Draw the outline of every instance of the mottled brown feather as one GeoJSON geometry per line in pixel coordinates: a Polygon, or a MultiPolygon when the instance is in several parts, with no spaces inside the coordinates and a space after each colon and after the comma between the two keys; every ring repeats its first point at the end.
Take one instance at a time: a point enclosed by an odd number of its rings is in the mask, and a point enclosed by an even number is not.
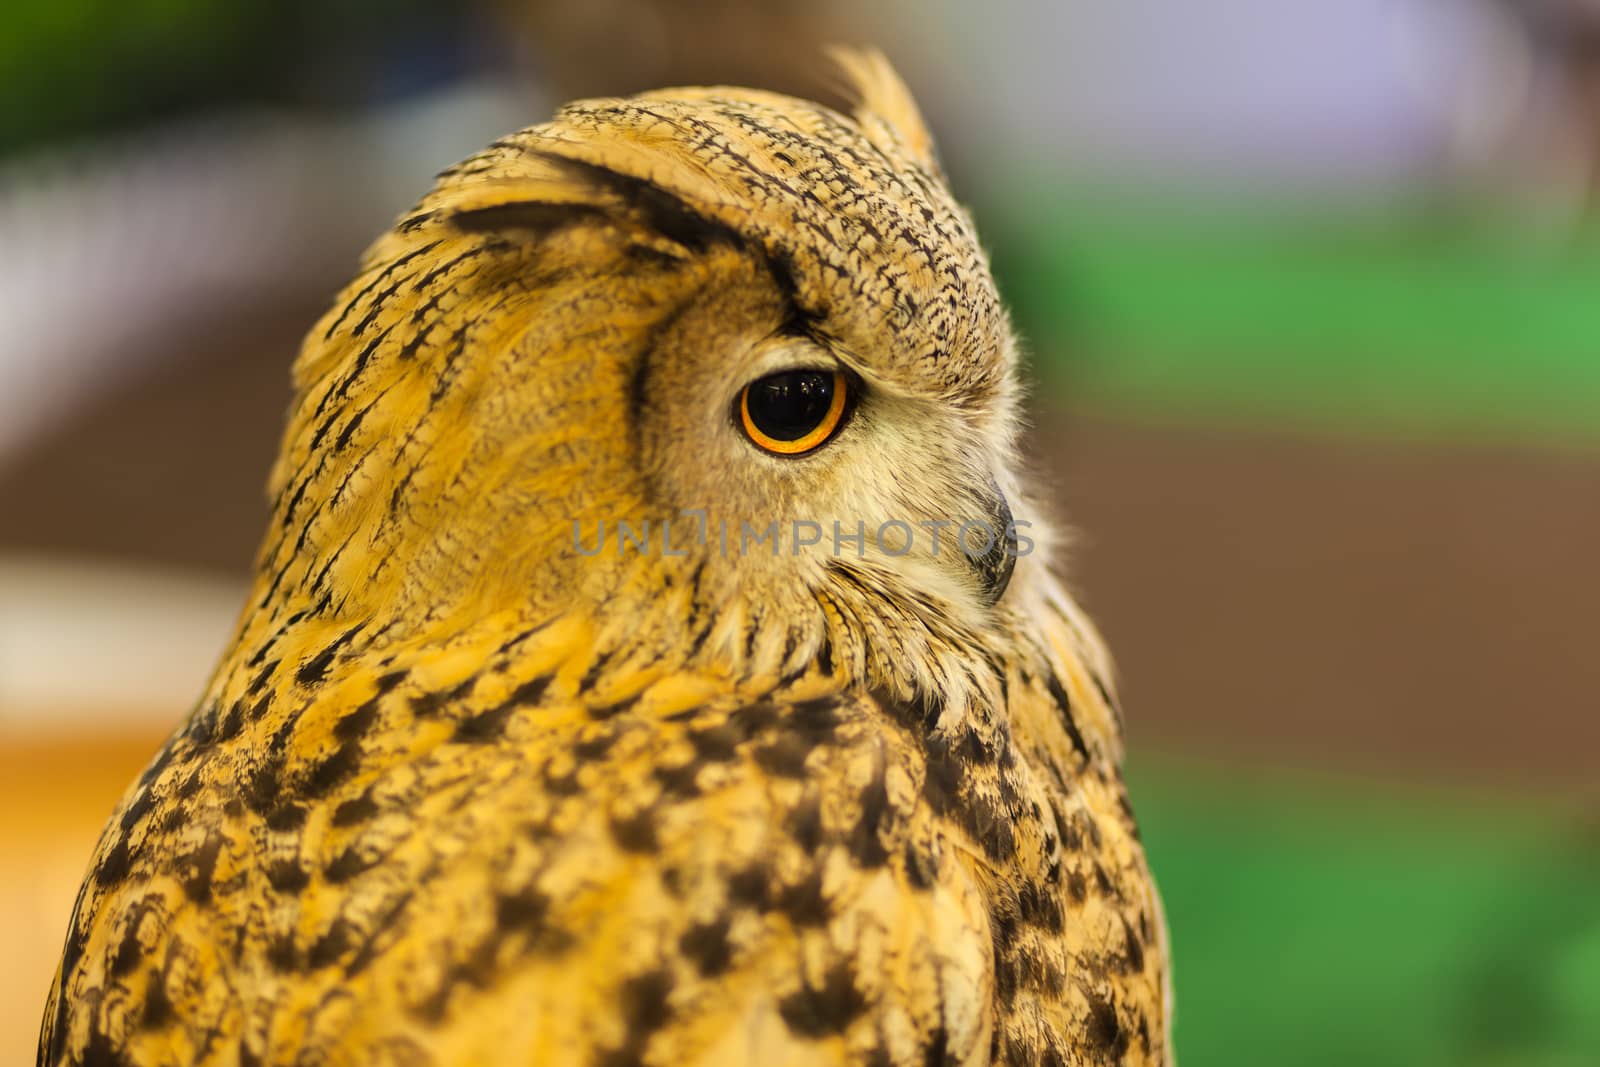
{"type": "Polygon", "coordinates": [[[132,788],[106,829],[79,899],[41,1033],[40,1064],[1160,1064],[1170,1062],[1165,932],[1120,776],[1121,746],[1106,657],[1092,628],[1049,574],[1045,527],[1015,471],[1015,346],[969,218],[947,191],[911,96],[880,56],[846,58],[862,102],[854,118],[790,98],[739,89],[684,89],[579,103],[459,164],[369,252],[361,271],[310,335],[294,370],[297,396],[272,479],[273,515],[238,632],[196,709],[132,788]],[[996,604],[956,553],[801,549],[735,554],[689,536],[673,552],[579,551],[573,533],[607,522],[794,520],[878,523],[976,515],[1001,492],[1038,542],[996,604]],[[738,437],[727,403],[750,375],[797,363],[845,368],[864,393],[838,439],[799,461],[764,456],[738,437]]]}

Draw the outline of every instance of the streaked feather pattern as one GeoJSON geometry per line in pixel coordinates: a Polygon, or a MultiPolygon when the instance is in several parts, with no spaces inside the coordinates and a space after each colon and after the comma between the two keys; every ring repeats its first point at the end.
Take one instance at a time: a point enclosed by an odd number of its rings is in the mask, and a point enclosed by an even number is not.
{"type": "Polygon", "coordinates": [[[78,903],[41,1037],[40,1064],[1079,1064],[1168,1062],[1165,932],[1120,776],[1120,730],[1100,639],[1049,574],[1044,527],[1015,473],[1016,361],[1010,332],[968,217],[949,195],[909,93],[879,55],[842,57],[862,99],[855,117],[766,92],[691,88],[579,103],[459,164],[385,237],[304,344],[255,589],[200,705],[132,788],[105,832],[78,903]],[[720,551],[715,535],[688,539],[682,552],[574,552],[573,529],[698,517],[702,532],[753,519],[864,522],[971,515],[998,494],[1034,523],[1041,550],[1018,560],[1010,589],[990,604],[961,560],[934,552],[720,551]],[[752,373],[798,360],[837,363],[864,383],[860,412],[816,458],[776,461],[735,440],[726,401],[752,373]]]}

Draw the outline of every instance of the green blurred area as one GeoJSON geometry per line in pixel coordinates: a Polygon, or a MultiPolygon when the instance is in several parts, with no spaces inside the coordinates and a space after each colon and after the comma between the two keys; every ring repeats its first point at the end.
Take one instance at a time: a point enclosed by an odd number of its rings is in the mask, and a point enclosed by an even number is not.
{"type": "Polygon", "coordinates": [[[226,99],[243,89],[251,66],[247,63],[252,29],[261,29],[259,5],[208,0],[130,0],[118,5],[70,0],[7,0],[0,35],[0,152],[9,152],[169,113],[193,105],[202,92],[214,99],[226,99]]]}
{"type": "Polygon", "coordinates": [[[434,0],[58,0],[6,0],[0,7],[0,158],[59,142],[136,129],[146,124],[239,105],[318,108],[365,101],[395,90],[388,53],[407,36],[447,42],[460,13],[434,0]]]}
{"type": "Polygon", "coordinates": [[[1217,421],[1328,432],[1529,440],[1588,448],[1600,442],[1600,230],[1592,226],[1557,240],[1531,232],[1533,223],[1466,212],[1288,210],[1237,206],[1203,210],[1179,200],[1106,197],[1038,182],[983,210],[1001,284],[1040,359],[1046,383],[1076,405],[1139,420],[1217,421]]]}
{"type": "Polygon", "coordinates": [[[1253,779],[1178,762],[1135,765],[1130,785],[1172,929],[1177,1009],[1175,1043],[1183,1067],[1248,1064],[1559,1067],[1600,1064],[1600,828],[1502,798],[1437,793],[1358,780],[1312,779],[1279,772],[1253,779]]]}

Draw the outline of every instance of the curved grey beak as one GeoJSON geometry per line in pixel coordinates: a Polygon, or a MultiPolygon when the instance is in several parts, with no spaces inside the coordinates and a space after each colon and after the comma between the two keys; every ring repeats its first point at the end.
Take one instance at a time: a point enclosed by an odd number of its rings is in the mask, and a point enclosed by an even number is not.
{"type": "Polygon", "coordinates": [[[1016,562],[1018,543],[1012,514],[1004,494],[991,478],[984,521],[989,536],[986,544],[975,535],[969,540],[964,533],[961,546],[978,581],[986,606],[993,606],[1002,597],[1010,582],[1016,562]]]}

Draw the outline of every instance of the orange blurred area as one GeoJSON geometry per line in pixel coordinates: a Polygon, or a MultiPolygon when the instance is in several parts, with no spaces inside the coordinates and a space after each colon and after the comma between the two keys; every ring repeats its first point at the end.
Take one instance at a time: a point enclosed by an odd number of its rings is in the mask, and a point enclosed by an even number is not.
{"type": "Polygon", "coordinates": [[[61,949],[76,892],[101,829],[126,786],[151,759],[164,738],[158,731],[120,732],[103,725],[91,735],[79,737],[21,737],[0,732],[0,811],[7,813],[0,837],[0,944],[7,946],[7,967],[0,971],[0,1063],[32,1063],[43,1004],[61,949]]]}

